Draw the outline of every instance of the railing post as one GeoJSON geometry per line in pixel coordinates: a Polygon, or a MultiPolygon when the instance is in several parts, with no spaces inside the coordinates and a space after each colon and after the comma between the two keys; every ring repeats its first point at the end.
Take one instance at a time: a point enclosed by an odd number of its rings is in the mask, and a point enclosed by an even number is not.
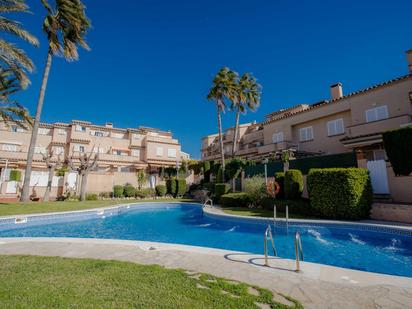
{"type": "Polygon", "coordinates": [[[267,241],[267,231],[266,229],[264,236],[264,250],[265,262],[265,266],[269,266],[268,262],[267,241]]]}
{"type": "Polygon", "coordinates": [[[274,208],[273,218],[274,220],[274,224],[276,227],[277,212],[277,207],[275,203],[274,208]]]}

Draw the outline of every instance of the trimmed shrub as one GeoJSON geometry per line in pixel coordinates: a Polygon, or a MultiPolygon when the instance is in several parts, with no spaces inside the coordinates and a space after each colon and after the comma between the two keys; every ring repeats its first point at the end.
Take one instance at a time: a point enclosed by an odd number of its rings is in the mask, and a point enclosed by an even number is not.
{"type": "Polygon", "coordinates": [[[247,193],[243,192],[238,192],[240,193],[229,193],[225,194],[220,197],[220,205],[223,207],[248,207],[249,202],[249,198],[247,193]]]}
{"type": "Polygon", "coordinates": [[[87,193],[86,196],[86,200],[91,201],[99,200],[98,199],[98,195],[94,193],[87,193]]]}
{"type": "Polygon", "coordinates": [[[249,199],[249,202],[252,207],[259,207],[263,198],[267,197],[266,189],[265,178],[258,175],[253,176],[253,177],[245,179],[245,190],[248,195],[249,199]]]}
{"type": "Polygon", "coordinates": [[[113,196],[117,198],[122,197],[123,197],[124,189],[125,188],[121,185],[115,185],[113,188],[113,196]]]}
{"type": "Polygon", "coordinates": [[[207,161],[204,161],[203,164],[203,168],[204,178],[205,182],[210,182],[211,168],[211,162],[207,161]]]}
{"type": "Polygon", "coordinates": [[[136,191],[135,187],[129,184],[128,184],[124,186],[124,191],[123,195],[126,197],[134,197],[136,193],[136,191]]]}
{"type": "Polygon", "coordinates": [[[280,190],[278,194],[276,195],[276,199],[284,199],[285,197],[285,187],[284,183],[285,177],[285,173],[283,172],[277,172],[274,174],[275,180],[279,185],[280,186],[280,190]]]}
{"type": "Polygon", "coordinates": [[[208,182],[204,182],[206,183],[203,183],[202,187],[209,191],[213,193],[215,188],[215,187],[214,183],[208,182]]]}
{"type": "Polygon", "coordinates": [[[220,200],[220,197],[225,194],[229,192],[230,186],[228,184],[224,183],[216,183],[215,186],[215,194],[216,200],[219,204],[220,200]]]}
{"type": "Polygon", "coordinates": [[[373,195],[368,169],[354,168],[331,168],[329,169],[311,169],[309,173],[307,181],[308,185],[308,190],[311,206],[316,211],[323,217],[335,219],[358,219],[367,218],[370,212],[373,195]]]}
{"type": "Polygon", "coordinates": [[[165,185],[157,185],[155,189],[156,189],[156,192],[158,196],[162,197],[166,195],[167,193],[167,189],[165,185]]]}
{"type": "Polygon", "coordinates": [[[177,180],[176,181],[176,188],[177,186],[176,192],[176,196],[183,196],[187,191],[187,187],[186,180],[184,179],[179,179],[177,180]]]}
{"type": "Polygon", "coordinates": [[[288,199],[298,199],[301,197],[303,190],[303,177],[301,171],[292,169],[289,170],[285,172],[284,185],[284,190],[285,198],[288,199]]]}
{"type": "Polygon", "coordinates": [[[384,147],[389,160],[391,163],[395,175],[400,176],[398,175],[408,176],[412,171],[412,126],[408,126],[406,127],[389,131],[383,133],[383,137],[384,147]]]}
{"type": "Polygon", "coordinates": [[[224,181],[223,176],[223,172],[222,167],[220,167],[217,173],[216,180],[217,183],[223,183],[224,181]]]}
{"type": "Polygon", "coordinates": [[[174,179],[168,179],[167,181],[166,179],[167,194],[174,196],[176,195],[177,189],[176,180],[174,179]]]}
{"type": "Polygon", "coordinates": [[[100,198],[111,198],[113,195],[113,193],[111,192],[100,192],[99,195],[100,198]]]}
{"type": "Polygon", "coordinates": [[[21,171],[19,170],[11,170],[10,173],[9,180],[12,181],[17,181],[17,182],[21,181],[21,171]]]}
{"type": "Polygon", "coordinates": [[[154,197],[156,193],[155,189],[149,188],[143,188],[145,189],[136,190],[136,194],[134,195],[138,198],[141,198],[154,197]]]}

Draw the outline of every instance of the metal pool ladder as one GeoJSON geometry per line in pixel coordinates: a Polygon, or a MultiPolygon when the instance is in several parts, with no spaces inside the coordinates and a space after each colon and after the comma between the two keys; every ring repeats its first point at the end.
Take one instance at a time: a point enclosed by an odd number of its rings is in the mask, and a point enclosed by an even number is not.
{"type": "Polygon", "coordinates": [[[203,208],[207,206],[208,204],[209,202],[211,207],[212,205],[213,207],[213,203],[212,199],[208,198],[203,205],[203,208]]]}
{"type": "Polygon", "coordinates": [[[295,246],[296,264],[296,271],[300,271],[300,261],[303,261],[304,259],[302,246],[300,234],[301,233],[297,232],[295,234],[295,238],[294,242],[295,246]]]}
{"type": "Polygon", "coordinates": [[[268,240],[268,236],[271,243],[274,255],[275,256],[277,256],[277,252],[276,250],[274,241],[270,225],[268,225],[264,235],[264,248],[265,262],[265,266],[269,266],[268,261],[268,248],[267,244],[268,240]]]}

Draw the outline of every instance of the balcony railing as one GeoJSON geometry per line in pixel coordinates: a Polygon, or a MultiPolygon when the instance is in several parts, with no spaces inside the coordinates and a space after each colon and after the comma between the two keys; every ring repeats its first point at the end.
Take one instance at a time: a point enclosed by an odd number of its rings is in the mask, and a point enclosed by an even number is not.
{"type": "Polygon", "coordinates": [[[403,124],[410,123],[412,120],[412,115],[406,114],[376,121],[370,122],[354,125],[347,127],[348,137],[354,137],[362,135],[366,135],[376,133],[380,133],[392,129],[399,128],[403,124]]]}

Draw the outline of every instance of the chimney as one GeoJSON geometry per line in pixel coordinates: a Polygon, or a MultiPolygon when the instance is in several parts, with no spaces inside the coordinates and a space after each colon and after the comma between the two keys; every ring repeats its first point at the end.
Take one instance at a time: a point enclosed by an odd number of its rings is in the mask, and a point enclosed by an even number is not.
{"type": "Polygon", "coordinates": [[[105,125],[106,128],[113,128],[113,123],[111,123],[107,122],[105,125]]]}
{"type": "Polygon", "coordinates": [[[331,99],[334,100],[344,97],[343,96],[342,84],[340,83],[335,84],[330,86],[331,99]]]}
{"type": "Polygon", "coordinates": [[[408,64],[409,72],[409,74],[412,74],[412,49],[406,51],[408,64]]]}

